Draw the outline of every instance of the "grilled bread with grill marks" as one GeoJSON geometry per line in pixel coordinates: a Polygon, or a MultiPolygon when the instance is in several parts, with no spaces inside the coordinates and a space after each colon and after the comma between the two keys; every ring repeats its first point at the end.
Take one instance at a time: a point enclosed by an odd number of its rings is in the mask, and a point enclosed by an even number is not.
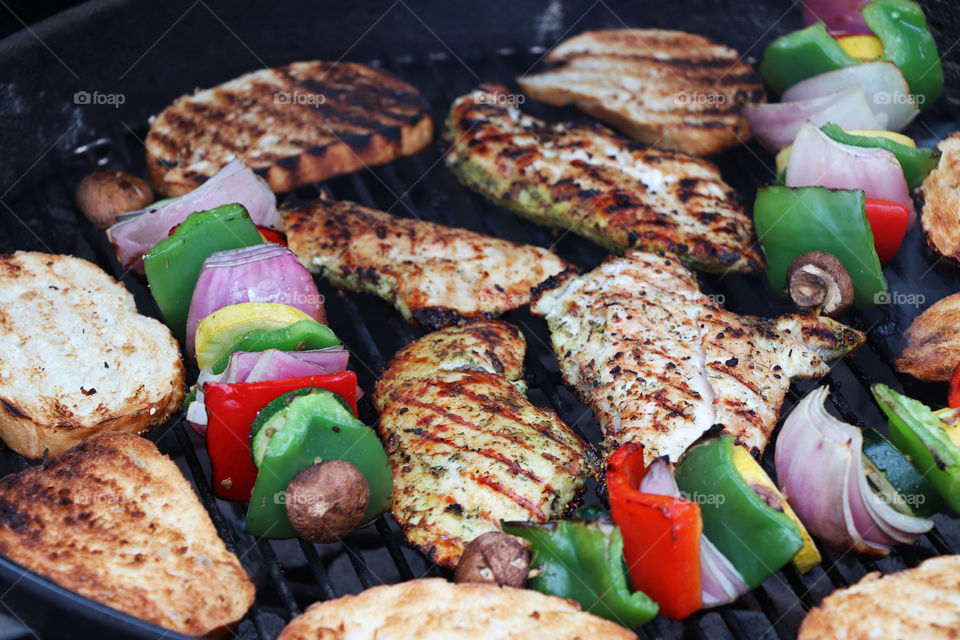
{"type": "Polygon", "coordinates": [[[592,410],[604,434],[604,448],[609,454],[624,442],[641,442],[647,461],[666,455],[675,460],[710,427],[719,424],[745,446],[760,454],[772,434],[790,380],[824,376],[829,370],[823,359],[838,357],[862,345],[865,336],[828,318],[792,314],[770,320],[734,314],[720,307],[699,290],[696,277],[674,257],[629,251],[624,257],[610,257],[587,275],[562,274],[536,291],[530,310],[546,319],[563,378],[592,410]]]}
{"type": "Polygon", "coordinates": [[[937,302],[915,318],[905,333],[908,344],[894,363],[896,369],[912,375],[921,380],[932,382],[949,381],[960,364],[960,293],[955,293],[937,302]]]}
{"type": "Polygon", "coordinates": [[[755,272],[763,268],[763,260],[755,242],[752,221],[742,207],[734,190],[724,182],[716,166],[705,160],[675,152],[652,149],[618,136],[600,125],[550,124],[521,113],[509,100],[503,87],[488,86],[456,99],[450,111],[445,132],[452,146],[444,161],[462,183],[517,214],[543,224],[572,231],[620,254],[627,249],[674,252],[694,268],[712,272],[755,272]]]}
{"type": "Polygon", "coordinates": [[[501,520],[543,521],[563,515],[583,491],[586,480],[594,471],[589,448],[555,414],[535,407],[525,398],[521,378],[525,340],[515,327],[498,321],[482,321],[429,334],[398,351],[375,388],[373,402],[380,414],[378,427],[388,454],[394,478],[393,517],[400,524],[409,542],[443,567],[454,568],[466,544],[485,532],[498,530],[501,520]]]}
{"type": "Polygon", "coordinates": [[[568,640],[600,639],[609,640],[635,640],[635,633],[612,622],[581,610],[576,602],[530,590],[483,584],[455,584],[439,578],[428,578],[370,588],[357,595],[348,595],[335,600],[315,603],[283,630],[277,640],[487,640],[529,640],[533,639],[568,640]]]}
{"type": "Polygon", "coordinates": [[[741,61],[736,50],[714,43],[704,37],[684,32],[654,29],[624,29],[586,32],[562,42],[547,55],[546,62],[557,64],[553,68],[517,79],[521,89],[530,98],[558,106],[572,104],[644,144],[701,156],[709,155],[750,140],[750,129],[740,110],[744,103],[764,101],[763,81],[749,65],[741,61]]]}
{"type": "Polygon", "coordinates": [[[100,268],[80,258],[31,252],[0,256],[0,436],[10,448],[29,458],[59,455],[82,440],[103,431],[141,432],[164,422],[178,407],[183,398],[185,373],[177,343],[166,325],[137,313],[133,295],[100,268]]]}
{"type": "Polygon", "coordinates": [[[308,270],[325,275],[334,285],[346,289],[369,292],[391,302],[408,321],[433,329],[457,323],[466,319],[491,318],[529,302],[531,287],[570,266],[547,249],[519,244],[465,230],[413,219],[400,218],[350,202],[325,199],[282,211],[285,227],[290,247],[308,270]]]}
{"type": "Polygon", "coordinates": [[[870,572],[856,584],[846,589],[840,589],[825,598],[819,606],[809,611],[798,632],[798,640],[868,640],[879,638],[890,640],[913,640],[919,638],[927,640],[954,639],[960,626],[960,603],[957,598],[960,587],[960,556],[951,555],[928,559],[915,568],[884,576],[877,572],[870,572]]]}
{"type": "Polygon", "coordinates": [[[190,485],[173,462],[159,452],[153,443],[133,434],[108,431],[82,443],[59,458],[0,479],[0,553],[72,591],[162,627],[191,635],[202,635],[228,627],[242,618],[254,599],[254,587],[235,555],[228,551],[190,485]]]}
{"type": "Polygon", "coordinates": [[[426,102],[415,88],[388,73],[358,63],[311,61],[252,72],[213,88],[182,96],[152,120],[146,141],[148,177],[155,190],[167,196],[178,196],[197,187],[236,157],[266,180],[274,192],[287,192],[299,186],[413,154],[425,147],[433,139],[433,125],[426,102]]]}
{"type": "Polygon", "coordinates": [[[960,263],[960,132],[955,132],[937,144],[942,154],[939,164],[925,179],[921,188],[924,201],[921,216],[921,222],[928,244],[938,253],[956,263],[960,263]]]}

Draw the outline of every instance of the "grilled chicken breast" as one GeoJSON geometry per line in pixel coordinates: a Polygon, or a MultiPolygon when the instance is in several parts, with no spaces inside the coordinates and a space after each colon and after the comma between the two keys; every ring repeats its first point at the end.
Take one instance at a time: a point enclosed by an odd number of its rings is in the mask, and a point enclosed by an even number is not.
{"type": "Polygon", "coordinates": [[[589,638],[608,640],[635,640],[635,633],[610,621],[581,610],[577,602],[531,590],[472,583],[456,584],[438,578],[412,580],[397,584],[376,586],[357,594],[314,604],[287,625],[277,640],[530,640],[536,638],[549,638],[553,640],[583,640],[589,638]]]}
{"type": "Polygon", "coordinates": [[[525,340],[515,327],[498,321],[483,321],[431,333],[402,349],[385,369],[372,400],[380,415],[378,428],[389,456],[394,481],[392,515],[401,526],[409,542],[443,567],[454,568],[466,544],[483,533],[498,530],[501,520],[545,520],[563,515],[577,499],[594,468],[589,447],[552,413],[535,407],[527,401],[521,379],[525,340]]]}
{"type": "Polygon", "coordinates": [[[446,123],[446,134],[452,146],[444,161],[462,183],[517,214],[543,224],[573,231],[617,253],[629,249],[670,251],[695,268],[713,272],[751,272],[760,270],[764,263],[754,241],[752,222],[741,206],[733,189],[723,181],[716,166],[705,160],[670,151],[657,150],[617,136],[600,125],[550,124],[521,113],[509,100],[503,87],[484,87],[455,100],[446,123]]]}
{"type": "Polygon", "coordinates": [[[350,202],[321,200],[283,211],[283,220],[290,247],[309,270],[325,275],[336,287],[375,294],[393,304],[408,321],[435,329],[467,319],[490,318],[529,302],[531,288],[543,280],[568,268],[568,264],[546,249],[511,242],[460,229],[412,219],[400,218],[350,202]]]}
{"type": "MultiPolygon", "coordinates": [[[[0,553],[70,590],[128,614],[183,634],[199,636],[223,631],[241,619],[254,601],[255,588],[236,556],[227,549],[195,493],[174,462],[160,453],[152,442],[127,432],[105,432],[81,443],[60,457],[0,479],[0,553]]],[[[78,628],[78,637],[87,636],[78,628]]]]}
{"type": "Polygon", "coordinates": [[[840,589],[825,598],[819,606],[809,611],[798,632],[798,640],[867,640],[878,638],[909,640],[920,638],[934,640],[956,638],[960,620],[960,607],[956,595],[960,587],[960,556],[952,555],[928,559],[915,568],[883,576],[878,572],[870,572],[856,584],[846,589],[840,589]]]}
{"type": "Polygon", "coordinates": [[[635,140],[653,146],[698,155],[709,155],[750,140],[750,129],[740,110],[744,103],[764,101],[763,81],[734,49],[717,44],[699,35],[659,29],[623,29],[586,32],[562,42],[546,56],[545,62],[555,64],[552,68],[516,79],[522,91],[530,98],[558,106],[572,104],[589,114],[610,124],[635,140]]]}
{"type": "Polygon", "coordinates": [[[698,287],[695,276],[673,256],[628,252],[623,258],[612,257],[582,277],[569,272],[548,281],[533,295],[532,312],[546,318],[564,379],[591,408],[604,433],[604,446],[609,453],[626,441],[642,442],[647,460],[666,455],[675,460],[711,426],[718,424],[755,452],[762,452],[776,423],[782,401],[792,379],[821,376],[829,371],[823,359],[838,357],[860,346],[865,336],[826,317],[791,315],[768,320],[734,314],[713,303],[698,287]]]}
{"type": "Polygon", "coordinates": [[[434,128],[427,103],[415,88],[388,73],[361,64],[345,62],[309,61],[248,73],[216,87],[180,97],[152,120],[146,140],[148,177],[155,190],[167,196],[177,196],[196,188],[231,160],[238,158],[266,180],[274,192],[286,192],[302,185],[416,153],[432,141],[434,128]]]}

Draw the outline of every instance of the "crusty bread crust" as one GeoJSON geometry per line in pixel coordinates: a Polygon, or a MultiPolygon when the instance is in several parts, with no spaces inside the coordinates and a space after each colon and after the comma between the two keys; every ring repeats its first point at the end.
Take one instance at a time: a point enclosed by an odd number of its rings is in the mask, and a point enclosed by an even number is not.
{"type": "Polygon", "coordinates": [[[482,584],[455,584],[439,578],[430,578],[374,587],[359,594],[313,604],[282,631],[277,640],[485,640],[492,637],[502,640],[529,640],[535,638],[562,640],[602,638],[606,640],[629,640],[637,638],[633,632],[617,624],[581,610],[578,603],[530,590],[482,584]]]}
{"type": "Polygon", "coordinates": [[[936,252],[956,263],[960,263],[960,132],[955,132],[937,144],[942,153],[939,164],[926,178],[921,188],[924,200],[921,217],[921,224],[928,243],[936,252]]]}
{"type": "Polygon", "coordinates": [[[249,73],[215,87],[180,97],[152,120],[146,142],[148,179],[155,190],[167,196],[179,196],[196,188],[236,156],[267,181],[274,192],[288,192],[296,187],[394,160],[421,151],[433,138],[433,125],[427,103],[414,87],[383,71],[357,63],[310,61],[249,73]]]}
{"type": "Polygon", "coordinates": [[[235,555],[228,551],[194,492],[173,461],[160,453],[152,442],[128,433],[108,432],[87,440],[58,458],[0,480],[0,553],[77,593],[163,627],[191,635],[202,635],[226,628],[241,619],[255,598],[255,588],[235,555]]]}
{"type": "Polygon", "coordinates": [[[877,572],[869,573],[858,583],[846,589],[840,589],[825,598],[821,604],[808,613],[799,630],[798,640],[871,640],[877,638],[892,640],[912,640],[918,638],[929,640],[956,638],[960,620],[960,607],[956,595],[960,589],[960,556],[953,555],[928,559],[915,568],[884,576],[877,572]]]}
{"type": "Polygon", "coordinates": [[[658,29],[621,29],[584,32],[563,42],[546,55],[546,61],[560,66],[519,78],[518,82],[526,97],[558,106],[571,104],[592,116],[613,126],[637,141],[660,148],[682,151],[691,155],[706,156],[749,140],[751,135],[747,121],[741,114],[742,103],[765,100],[761,79],[734,49],[717,44],[696,34],[658,29]]]}
{"type": "Polygon", "coordinates": [[[137,312],[132,294],[97,266],[76,257],[27,252],[0,256],[0,436],[9,447],[28,458],[59,455],[86,438],[107,430],[139,433],[164,422],[176,410],[183,398],[185,374],[177,343],[166,326],[137,312]]]}
{"type": "Polygon", "coordinates": [[[960,363],[960,293],[956,293],[938,301],[915,318],[905,333],[908,344],[894,363],[896,370],[912,375],[921,380],[932,382],[949,381],[960,363]]]}

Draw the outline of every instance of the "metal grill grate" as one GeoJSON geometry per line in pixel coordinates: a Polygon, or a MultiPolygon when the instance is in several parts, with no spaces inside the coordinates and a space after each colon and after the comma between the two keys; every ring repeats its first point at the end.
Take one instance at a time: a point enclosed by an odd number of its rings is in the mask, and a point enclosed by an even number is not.
{"type": "MultiPolygon", "coordinates": [[[[259,598],[237,630],[239,638],[274,638],[286,621],[315,601],[333,598],[383,583],[447,574],[404,545],[397,526],[388,516],[337,545],[314,545],[301,541],[256,541],[243,533],[244,505],[216,500],[208,484],[209,467],[202,441],[179,418],[150,434],[164,452],[172,455],[194,484],[224,541],[239,557],[256,582],[259,598]]],[[[115,129],[70,153],[50,153],[0,200],[0,253],[19,249],[71,253],[94,261],[113,274],[122,274],[105,234],[86,224],[71,202],[73,189],[81,177],[101,165],[143,173],[142,129],[135,132],[118,123],[115,129]]],[[[563,236],[517,218],[459,186],[440,161],[443,146],[439,143],[415,157],[299,190],[290,197],[311,198],[322,189],[329,195],[408,216],[450,224],[513,240],[553,247],[561,257],[587,270],[600,262],[605,252],[570,233],[563,236]]],[[[886,559],[872,560],[823,549],[824,563],[802,577],[789,566],[733,605],[698,613],[682,623],[659,618],[639,631],[640,638],[792,638],[805,612],[833,589],[849,585],[870,570],[887,572],[914,566],[931,555],[950,553],[960,542],[960,531],[953,516],[937,515],[937,527],[913,548],[902,548],[886,559]]],[[[835,408],[846,421],[881,426],[881,416],[869,399],[868,384],[877,381],[898,384],[922,400],[936,404],[943,392],[894,373],[888,366],[899,349],[899,336],[915,310],[889,305],[854,313],[850,322],[870,335],[869,343],[854,357],[839,363],[823,382],[831,386],[835,408]]],[[[381,368],[397,349],[422,334],[371,296],[340,293],[319,281],[332,327],[352,352],[351,366],[368,392],[381,368]]],[[[485,81],[507,82],[536,63],[540,52],[504,50],[466,65],[444,53],[423,52],[405,57],[371,61],[417,85],[431,103],[439,127],[452,100],[477,84],[472,69],[485,81]]],[[[528,341],[527,374],[532,402],[553,408],[565,422],[591,442],[599,441],[599,430],[586,408],[563,386],[543,322],[523,310],[508,313],[504,319],[521,327],[528,341]]],[[[958,288],[958,271],[935,260],[917,232],[911,234],[889,274],[893,291],[922,290],[929,303],[958,288]]],[[[760,277],[700,277],[705,292],[723,297],[726,307],[736,312],[772,315],[789,309],[773,299],[760,277]]],[[[718,160],[726,178],[749,203],[758,185],[769,182],[773,172],[758,147],[752,145],[726,153],[718,160]]],[[[957,115],[945,103],[927,114],[914,129],[919,143],[928,144],[956,126],[957,115]]],[[[143,312],[159,315],[144,283],[129,275],[122,278],[143,312]]],[[[0,451],[0,472],[21,470],[28,463],[5,448],[0,451]]],[[[571,110],[560,113],[528,102],[522,108],[550,119],[583,117],[571,110]]],[[[800,396],[818,382],[794,386],[782,410],[786,416],[800,396]]],[[[370,425],[377,419],[367,397],[360,405],[361,418],[370,425]]],[[[762,463],[772,473],[773,445],[762,463]]],[[[592,485],[585,498],[593,499],[592,485]]]]}

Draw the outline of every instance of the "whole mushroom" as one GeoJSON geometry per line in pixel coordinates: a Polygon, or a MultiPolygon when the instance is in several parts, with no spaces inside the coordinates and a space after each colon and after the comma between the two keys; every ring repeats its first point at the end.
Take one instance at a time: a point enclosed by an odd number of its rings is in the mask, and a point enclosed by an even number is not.
{"type": "Polygon", "coordinates": [[[832,254],[820,251],[806,253],[796,258],[791,264],[787,272],[788,293],[795,304],[803,310],[812,309],[825,316],[836,317],[845,312],[854,302],[854,286],[852,280],[840,260],[832,254]]]}
{"type": "Polygon", "coordinates": [[[78,186],[75,193],[75,200],[78,207],[87,219],[100,229],[105,229],[113,225],[120,214],[145,208],[153,202],[153,191],[144,179],[124,171],[109,169],[95,172],[85,177],[78,186]]]}
{"type": "Polygon", "coordinates": [[[360,525],[370,499],[369,486],[363,474],[352,463],[342,460],[328,460],[303,469],[292,479],[287,488],[285,506],[290,523],[300,536],[309,541],[321,543],[334,542],[347,535],[360,525]]]}
{"type": "Polygon", "coordinates": [[[483,533],[467,545],[456,567],[454,579],[457,583],[485,583],[521,588],[525,583],[529,574],[530,560],[529,553],[521,543],[512,536],[498,531],[483,533]]]}

